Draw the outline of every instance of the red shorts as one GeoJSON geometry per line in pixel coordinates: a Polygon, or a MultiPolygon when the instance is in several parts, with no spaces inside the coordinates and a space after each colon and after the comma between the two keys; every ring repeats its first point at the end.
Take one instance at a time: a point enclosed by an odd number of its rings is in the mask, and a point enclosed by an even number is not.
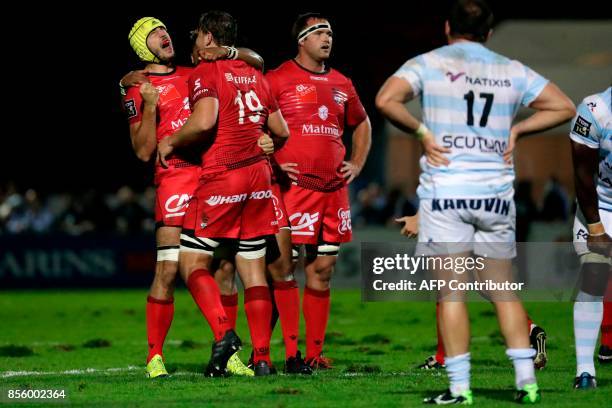
{"type": "Polygon", "coordinates": [[[276,218],[271,189],[271,172],[269,164],[264,160],[251,165],[219,173],[202,176],[198,188],[194,194],[186,213],[182,229],[193,230],[196,237],[210,238],[249,239],[262,236],[275,234],[278,230],[278,222],[276,218]]]}
{"type": "Polygon", "coordinates": [[[289,217],[292,231],[292,243],[317,245],[321,242],[335,243],[350,242],[352,238],[351,220],[348,194],[348,190],[346,186],[334,192],[322,192],[306,189],[292,184],[282,195],[284,204],[289,217]]]}
{"type": "Polygon", "coordinates": [[[276,218],[278,222],[279,229],[289,229],[290,227],[287,213],[282,197],[282,193],[280,185],[277,183],[272,183],[272,198],[275,209],[276,218]]]}
{"type": "Polygon", "coordinates": [[[155,221],[157,226],[164,226],[181,227],[183,224],[183,219],[191,197],[198,185],[199,181],[199,167],[191,167],[168,169],[155,176],[156,193],[155,214],[155,221]]]}

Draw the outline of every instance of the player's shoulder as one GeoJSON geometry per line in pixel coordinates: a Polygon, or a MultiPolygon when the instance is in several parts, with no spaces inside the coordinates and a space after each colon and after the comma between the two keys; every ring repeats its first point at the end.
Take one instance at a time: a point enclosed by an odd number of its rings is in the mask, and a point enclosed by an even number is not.
{"type": "Polygon", "coordinates": [[[289,71],[293,68],[294,63],[290,60],[289,60],[282,63],[277,67],[273,69],[267,71],[265,75],[268,79],[274,78],[278,78],[281,75],[289,71]]]}
{"type": "Polygon", "coordinates": [[[334,68],[330,68],[328,74],[330,77],[332,79],[340,82],[351,83],[351,81],[350,77],[346,75],[342,72],[334,68]]]}
{"type": "Polygon", "coordinates": [[[196,67],[192,68],[189,77],[193,80],[199,78],[212,79],[216,77],[218,73],[218,61],[201,61],[196,67]]]}
{"type": "Polygon", "coordinates": [[[578,113],[589,115],[596,120],[602,120],[606,117],[611,115],[611,97],[612,87],[608,87],[604,92],[593,94],[584,98],[578,108],[578,113]]]}

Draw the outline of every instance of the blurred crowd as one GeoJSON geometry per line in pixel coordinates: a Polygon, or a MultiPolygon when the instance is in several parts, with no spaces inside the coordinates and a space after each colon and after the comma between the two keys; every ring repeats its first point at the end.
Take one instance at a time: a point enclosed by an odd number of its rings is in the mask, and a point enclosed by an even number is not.
{"type": "Polygon", "coordinates": [[[138,193],[126,185],[113,193],[105,193],[92,189],[79,193],[64,193],[42,194],[33,189],[18,190],[12,183],[0,187],[0,234],[37,234],[60,233],[76,236],[91,233],[122,234],[126,235],[152,232],[155,228],[154,217],[155,192],[152,187],[138,193]]]}
{"type": "MultiPolygon", "coordinates": [[[[61,233],[75,236],[94,232],[127,235],[153,232],[155,228],[154,216],[155,192],[152,187],[138,192],[127,186],[123,186],[115,192],[107,193],[92,189],[79,193],[62,193],[44,194],[32,189],[19,189],[11,183],[0,185],[0,234],[6,235],[31,233],[36,234],[61,233]]],[[[351,193],[353,228],[368,226],[391,226],[395,224],[394,219],[403,215],[414,215],[418,208],[418,199],[415,195],[407,194],[399,188],[385,188],[374,181],[351,193]]],[[[563,187],[556,179],[551,178],[539,200],[533,200],[531,183],[527,181],[519,182],[516,187],[515,197],[517,212],[517,239],[521,241],[528,236],[530,224],[534,221],[567,221],[572,213],[572,201],[563,187]]]]}

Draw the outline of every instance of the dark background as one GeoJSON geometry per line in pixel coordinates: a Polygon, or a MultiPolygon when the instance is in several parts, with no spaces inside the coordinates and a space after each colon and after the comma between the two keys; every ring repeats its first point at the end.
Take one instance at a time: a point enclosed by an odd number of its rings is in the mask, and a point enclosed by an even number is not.
{"type": "MultiPolygon", "coordinates": [[[[34,188],[44,193],[64,191],[80,192],[92,187],[104,191],[113,191],[125,183],[141,190],[152,182],[152,167],[138,161],[131,149],[127,124],[122,112],[117,83],[123,74],[140,66],[126,39],[130,29],[138,18],[151,15],[161,19],[167,25],[177,51],[178,63],[185,64],[191,44],[187,33],[194,27],[201,12],[214,8],[227,10],[237,18],[239,25],[239,45],[254,49],[263,56],[269,69],[296,55],[295,43],[290,36],[291,25],[299,13],[309,11],[325,12],[329,15],[335,35],[331,64],[352,79],[374,124],[374,152],[364,171],[366,178],[383,181],[384,139],[378,135],[382,122],[373,105],[374,96],[382,83],[408,58],[444,44],[443,26],[450,1],[433,1],[370,2],[368,7],[356,2],[351,5],[329,5],[325,2],[311,3],[300,7],[263,2],[248,5],[202,2],[202,7],[192,4],[167,2],[162,8],[100,2],[69,5],[54,4],[32,10],[32,14],[4,16],[9,23],[15,25],[7,42],[18,45],[5,57],[4,98],[5,133],[0,164],[0,185],[12,180],[21,189],[34,188]]],[[[585,1],[570,4],[553,1],[521,1],[491,1],[497,23],[507,19],[612,19],[603,2],[585,1]]]]}

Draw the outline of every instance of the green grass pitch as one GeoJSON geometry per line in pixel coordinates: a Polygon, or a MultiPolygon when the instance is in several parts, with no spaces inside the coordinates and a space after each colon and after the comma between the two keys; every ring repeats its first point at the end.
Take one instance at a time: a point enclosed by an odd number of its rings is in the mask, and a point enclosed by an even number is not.
{"type": "MultiPolygon", "coordinates": [[[[445,373],[420,371],[413,367],[435,351],[435,305],[430,303],[362,303],[357,290],[333,290],[331,315],[325,351],[335,362],[335,368],[306,378],[281,375],[267,378],[204,378],[201,373],[210,353],[210,331],[187,292],[177,291],[174,320],[165,348],[167,367],[172,375],[167,379],[149,380],[144,377],[144,360],[146,356],[145,311],[146,290],[52,291],[0,291],[0,405],[41,406],[40,400],[19,401],[6,399],[10,389],[64,389],[66,393],[64,403],[76,406],[124,406],[323,407],[392,407],[421,406],[422,398],[444,390],[447,384],[445,373]]],[[[597,365],[599,388],[592,392],[578,392],[571,389],[575,368],[572,323],[572,306],[568,303],[533,303],[526,306],[533,319],[548,331],[549,365],[537,375],[543,394],[543,406],[609,406],[612,396],[612,366],[597,365]]],[[[470,304],[472,324],[472,386],[477,406],[513,406],[513,373],[511,363],[507,360],[492,307],[485,303],[470,304]]],[[[241,306],[237,331],[246,345],[240,356],[246,361],[251,349],[245,317],[241,306]]],[[[272,342],[272,357],[277,367],[282,368],[284,353],[278,326],[272,342]]],[[[63,402],[47,401],[48,405],[57,406],[63,402]]]]}

